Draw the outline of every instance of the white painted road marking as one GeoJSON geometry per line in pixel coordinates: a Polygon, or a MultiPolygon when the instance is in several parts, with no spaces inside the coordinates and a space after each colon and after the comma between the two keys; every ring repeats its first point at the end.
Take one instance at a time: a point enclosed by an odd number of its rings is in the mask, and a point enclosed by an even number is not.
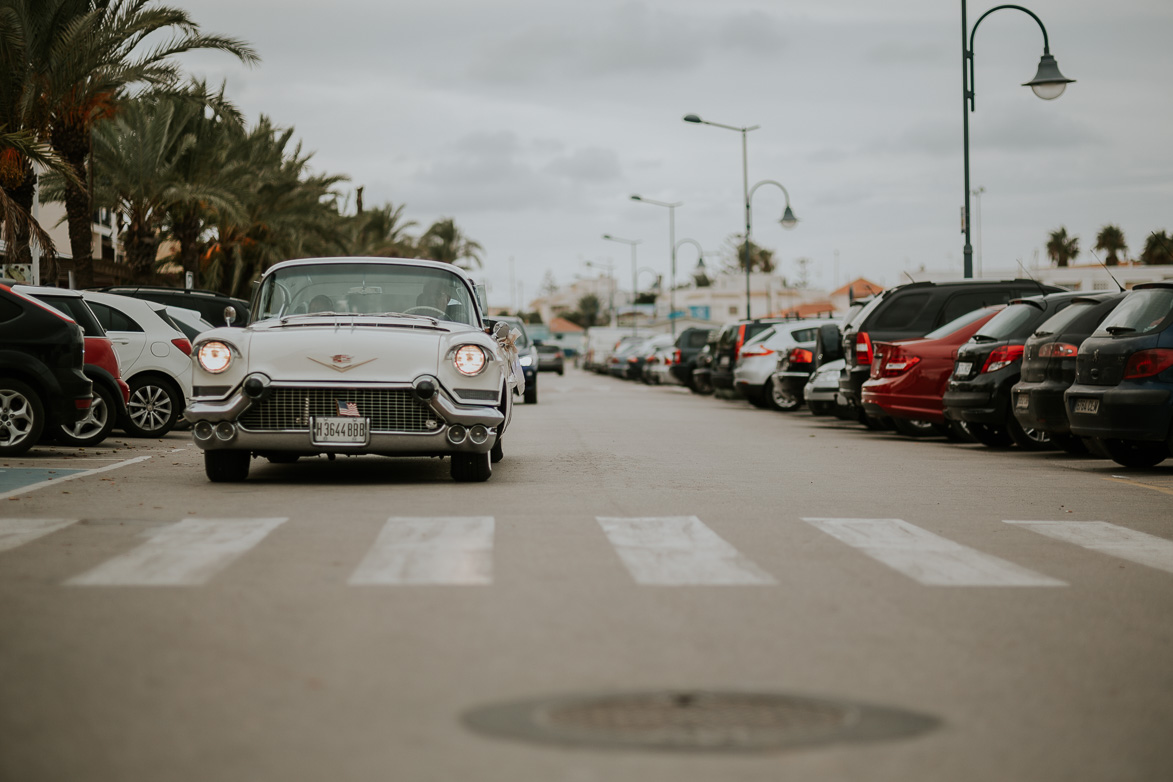
{"type": "Polygon", "coordinates": [[[1074,544],[1084,548],[1168,572],[1173,573],[1173,541],[1100,521],[1008,521],[1004,523],[1023,527],[1052,538],[1074,544]]]}
{"type": "Polygon", "coordinates": [[[809,523],[826,533],[923,584],[933,586],[1066,586],[1065,582],[1039,574],[1009,562],[954,542],[899,519],[859,519],[803,518],[809,523]]]}
{"type": "Polygon", "coordinates": [[[273,530],[288,519],[284,518],[253,518],[219,519],[187,518],[178,523],[151,532],[147,541],[134,550],[108,561],[88,572],[67,581],[66,585],[85,586],[193,586],[202,585],[264,539],[273,530]]]}
{"type": "Polygon", "coordinates": [[[776,580],[743,555],[694,516],[636,518],[597,517],[597,520],[635,581],[644,585],[773,585],[776,580]]]}
{"type": "Polygon", "coordinates": [[[25,486],[0,494],[0,500],[46,487],[52,485],[56,485],[65,481],[82,478],[99,473],[116,469],[150,459],[152,456],[142,456],[119,462],[115,464],[71,474],[25,486]]]}
{"type": "Polygon", "coordinates": [[[385,524],[374,545],[351,577],[349,583],[355,585],[486,585],[492,583],[492,560],[495,522],[494,517],[391,517],[385,524]]]}
{"type": "Polygon", "coordinates": [[[36,539],[76,523],[77,519],[0,519],[0,552],[15,548],[36,539]]]}

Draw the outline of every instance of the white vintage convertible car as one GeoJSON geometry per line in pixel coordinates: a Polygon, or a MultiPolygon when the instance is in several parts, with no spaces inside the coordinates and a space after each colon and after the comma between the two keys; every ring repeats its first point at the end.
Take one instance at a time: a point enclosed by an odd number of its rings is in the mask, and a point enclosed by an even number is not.
{"type": "Polygon", "coordinates": [[[211,481],[241,481],[247,477],[252,456],[289,463],[304,455],[366,454],[451,457],[451,476],[458,481],[485,481],[503,455],[501,439],[511,418],[514,392],[524,381],[508,326],[498,323],[490,334],[482,314],[483,290],[453,265],[428,261],[376,258],[286,260],[266,271],[254,295],[252,321],[244,327],[217,328],[200,334],[193,347],[193,397],[183,416],[192,424],[194,443],[204,451],[206,474],[211,481]]]}

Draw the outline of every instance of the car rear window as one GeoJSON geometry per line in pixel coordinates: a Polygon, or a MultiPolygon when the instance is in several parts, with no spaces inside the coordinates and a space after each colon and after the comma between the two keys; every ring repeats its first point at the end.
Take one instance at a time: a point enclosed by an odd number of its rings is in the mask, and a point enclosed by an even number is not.
{"type": "Polygon", "coordinates": [[[931,294],[927,291],[922,291],[893,296],[887,304],[878,308],[872,320],[868,325],[869,328],[878,330],[889,329],[899,329],[911,326],[929,301],[931,294]]]}
{"type": "Polygon", "coordinates": [[[1119,306],[1108,316],[1095,333],[1096,336],[1120,335],[1139,335],[1165,329],[1173,319],[1173,289],[1163,288],[1154,288],[1134,291],[1123,299],[1119,306]]]}
{"type": "Polygon", "coordinates": [[[1097,301],[1077,301],[1049,318],[1039,325],[1034,333],[1035,336],[1046,336],[1062,334],[1070,330],[1075,323],[1082,318],[1089,316],[1102,303],[1097,301]]]}
{"type": "Polygon", "coordinates": [[[806,328],[792,331],[791,335],[794,341],[800,343],[814,342],[817,334],[817,328],[806,328]]]}
{"type": "Polygon", "coordinates": [[[943,325],[925,335],[924,339],[928,340],[939,339],[947,336],[983,317],[987,316],[990,312],[992,308],[981,308],[963,314],[943,325]]]}
{"type": "Polygon", "coordinates": [[[681,347],[696,348],[700,348],[705,345],[710,335],[709,331],[693,331],[685,335],[685,344],[681,347]]]}
{"type": "Polygon", "coordinates": [[[1025,338],[1030,334],[1045,315],[1045,311],[1033,304],[1024,303],[1010,304],[995,316],[976,332],[975,339],[979,341],[1003,340],[1025,338]]]}
{"type": "Polygon", "coordinates": [[[39,300],[70,316],[82,327],[84,335],[88,337],[98,337],[105,336],[105,331],[94,314],[82,299],[77,296],[57,296],[45,294],[32,294],[39,300]]]}

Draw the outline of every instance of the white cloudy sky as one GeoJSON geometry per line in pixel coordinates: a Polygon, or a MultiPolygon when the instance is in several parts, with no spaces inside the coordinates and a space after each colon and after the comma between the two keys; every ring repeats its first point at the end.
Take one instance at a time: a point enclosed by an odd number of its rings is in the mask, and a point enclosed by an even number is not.
{"type": "MultiPolygon", "coordinates": [[[[763,186],[754,198],[754,241],[776,251],[783,274],[797,275],[796,258],[810,258],[810,283],[824,287],[859,274],[894,285],[904,269],[961,269],[962,130],[960,1],[956,0],[466,0],[333,0],[170,0],[188,9],[204,31],[239,36],[256,46],[263,63],[248,70],[224,55],[189,56],[188,68],[216,83],[222,79],[251,123],[262,113],[295,130],[319,170],[346,174],[365,188],[367,204],[405,203],[407,215],[423,225],[447,215],[485,248],[485,272],[494,305],[534,296],[547,269],[562,283],[590,273],[584,262],[616,263],[625,288],[630,277],[629,248],[600,239],[603,233],[641,240],[638,262],[668,276],[668,210],[628,200],[632,193],[685,204],[676,210],[677,238],[690,237],[714,253],[743,225],[740,134],[681,121],[688,112],[730,126],[761,125],[749,135],[749,183],[771,178],[785,184],[800,225],[791,232],[779,227],[782,192],[763,186]]],[[[1038,26],[1022,12],[1002,10],[983,21],[976,38],[977,111],[971,115],[971,185],[982,186],[980,248],[985,269],[1046,263],[1046,234],[1061,225],[1080,237],[1086,262],[1097,231],[1107,222],[1121,226],[1134,253],[1153,229],[1173,229],[1173,46],[1173,4],[1166,0],[1032,0],[1063,74],[1077,80],[1058,101],[1042,102],[1020,84],[1034,76],[1043,43],[1038,26]]],[[[677,277],[695,265],[695,250],[681,247],[677,277]]],[[[970,24],[995,3],[969,3],[970,24]]]]}

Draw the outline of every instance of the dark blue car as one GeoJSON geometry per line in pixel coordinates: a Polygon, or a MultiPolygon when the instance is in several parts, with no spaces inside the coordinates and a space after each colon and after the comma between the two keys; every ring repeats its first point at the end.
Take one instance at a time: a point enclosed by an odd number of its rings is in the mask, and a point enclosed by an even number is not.
{"type": "Polygon", "coordinates": [[[1075,383],[1066,391],[1065,399],[1071,432],[1077,436],[1094,438],[1117,463],[1130,467],[1150,467],[1173,455],[1173,281],[1137,285],[1080,347],[1077,355],[1075,383]]]}

